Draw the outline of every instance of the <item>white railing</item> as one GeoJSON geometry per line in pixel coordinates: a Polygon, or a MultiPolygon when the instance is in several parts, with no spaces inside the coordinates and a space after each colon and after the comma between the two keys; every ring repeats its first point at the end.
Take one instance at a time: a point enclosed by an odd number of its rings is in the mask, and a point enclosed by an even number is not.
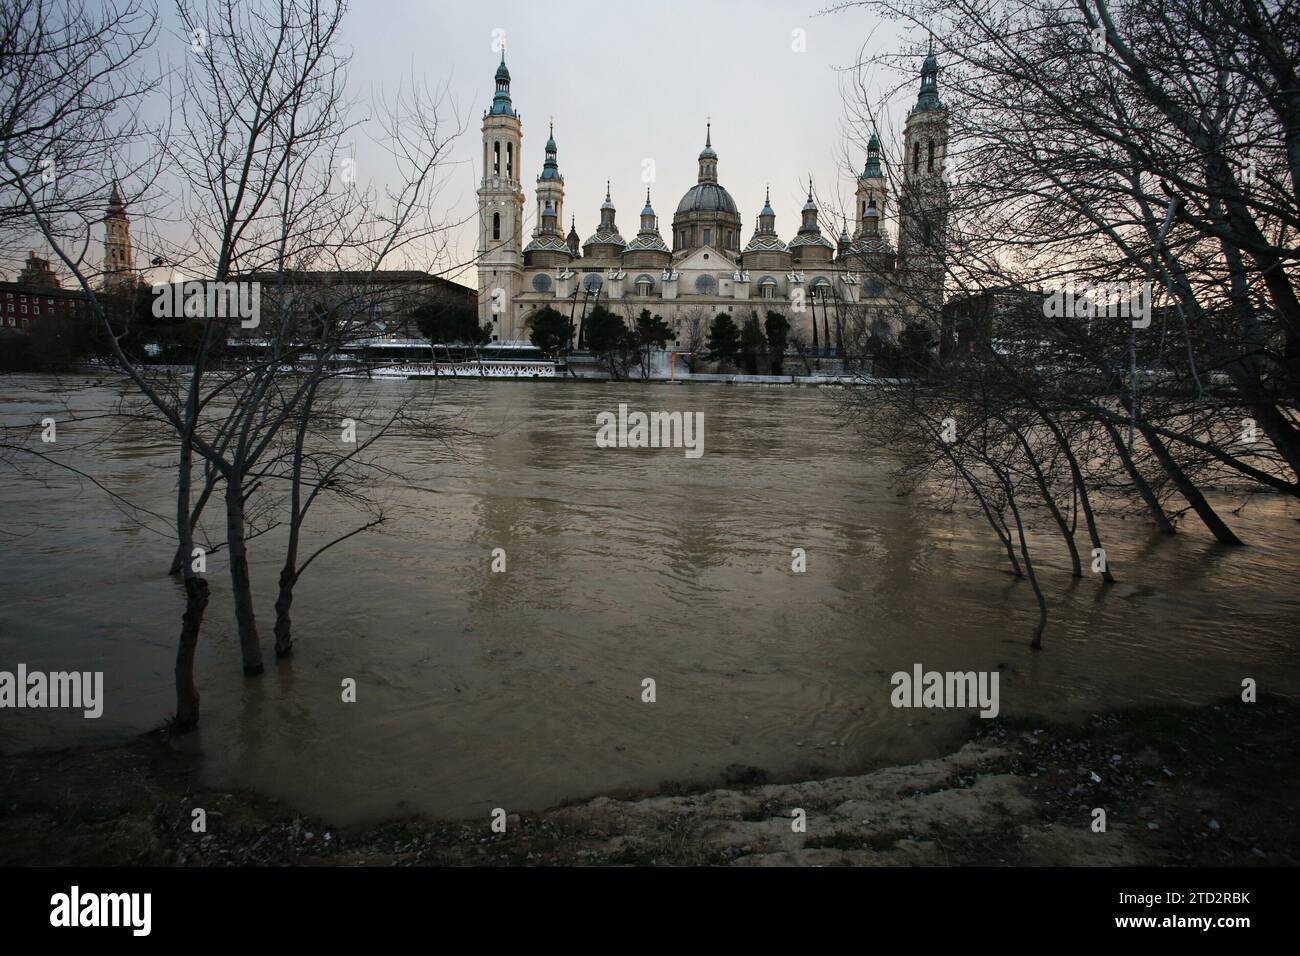
{"type": "Polygon", "coordinates": [[[435,377],[466,378],[555,378],[558,374],[558,365],[547,362],[522,362],[496,361],[468,362],[410,363],[381,366],[366,372],[349,373],[349,377],[406,378],[430,378],[435,377]]]}

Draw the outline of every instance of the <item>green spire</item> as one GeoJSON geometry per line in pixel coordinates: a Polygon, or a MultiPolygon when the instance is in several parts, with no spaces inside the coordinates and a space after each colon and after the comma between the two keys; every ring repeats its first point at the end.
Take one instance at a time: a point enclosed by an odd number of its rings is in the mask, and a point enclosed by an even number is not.
{"type": "Polygon", "coordinates": [[[510,85],[510,75],[505,63],[505,55],[503,46],[501,61],[495,75],[496,90],[490,111],[491,115],[505,115],[514,116],[509,89],[510,85]]]}
{"type": "Polygon", "coordinates": [[[880,144],[877,134],[873,131],[867,147],[868,154],[866,164],[860,179],[883,178],[880,154],[880,144]]]}
{"type": "Polygon", "coordinates": [[[938,94],[937,85],[938,63],[932,49],[932,37],[929,49],[922,66],[920,90],[917,103],[913,111],[920,112],[935,111],[943,108],[938,94]]]}

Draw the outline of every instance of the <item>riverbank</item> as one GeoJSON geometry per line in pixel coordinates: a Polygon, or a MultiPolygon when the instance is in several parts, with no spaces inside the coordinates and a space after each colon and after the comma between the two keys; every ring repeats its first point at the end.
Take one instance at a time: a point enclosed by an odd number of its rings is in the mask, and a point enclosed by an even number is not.
{"type": "Polygon", "coordinates": [[[1295,796],[1300,780],[1300,704],[1266,696],[1253,705],[1231,699],[1196,709],[1163,707],[1098,714],[1077,725],[1028,720],[972,720],[972,738],[959,750],[936,760],[821,780],[766,784],[759,768],[738,768],[734,789],[695,790],[678,784],[651,796],[602,797],[533,814],[508,816],[506,834],[493,834],[488,826],[413,818],[365,827],[339,828],[255,793],[220,791],[202,785],[191,762],[159,731],[116,746],[6,756],[0,780],[0,864],[281,865],[1295,865],[1300,862],[1300,821],[1295,796]],[[206,810],[207,833],[193,833],[193,808],[206,810]],[[1106,809],[1106,832],[1092,831],[1093,808],[1106,809]],[[792,831],[794,809],[806,811],[806,833],[792,831]]]}

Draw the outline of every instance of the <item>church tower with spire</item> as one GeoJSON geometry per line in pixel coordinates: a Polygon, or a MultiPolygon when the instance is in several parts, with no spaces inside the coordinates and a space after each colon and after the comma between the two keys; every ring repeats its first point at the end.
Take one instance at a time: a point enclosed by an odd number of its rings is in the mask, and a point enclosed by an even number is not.
{"type": "Polygon", "coordinates": [[[552,122],[548,140],[545,147],[545,158],[542,172],[537,180],[536,195],[538,208],[537,213],[537,225],[534,235],[540,232],[545,205],[549,202],[555,211],[557,220],[562,224],[564,197],[564,180],[558,166],[557,149],[552,122]]]}
{"type": "Polygon", "coordinates": [[[522,282],[524,262],[523,251],[523,215],[525,198],[520,177],[522,134],[521,118],[513,108],[510,91],[510,77],[503,48],[501,61],[495,75],[495,93],[490,107],[483,115],[483,175],[479,192],[479,232],[478,259],[480,324],[492,326],[494,340],[506,342],[520,338],[522,321],[514,301],[522,282]]]}
{"type": "Polygon", "coordinates": [[[537,220],[532,239],[523,251],[525,268],[555,267],[560,269],[571,262],[573,254],[562,232],[562,218],[564,195],[564,180],[560,173],[556,156],[557,151],[552,124],[550,136],[546,144],[544,166],[536,184],[537,220]]]}
{"type": "Polygon", "coordinates": [[[115,179],[104,218],[105,231],[103,264],[102,269],[104,290],[119,293],[131,291],[139,279],[134,270],[133,253],[130,231],[130,225],[125,203],[115,179]]]}
{"type": "Polygon", "coordinates": [[[887,190],[882,166],[880,140],[874,130],[868,142],[868,152],[865,167],[858,179],[856,191],[855,228],[854,236],[859,239],[865,235],[875,235],[884,215],[887,190]]]}
{"type": "Polygon", "coordinates": [[[937,82],[938,62],[931,49],[924,60],[918,98],[905,123],[902,186],[899,211],[899,255],[905,269],[904,292],[919,312],[934,322],[941,307],[944,281],[944,253],[948,224],[948,199],[944,171],[947,154],[949,127],[948,111],[939,98],[937,82]]]}

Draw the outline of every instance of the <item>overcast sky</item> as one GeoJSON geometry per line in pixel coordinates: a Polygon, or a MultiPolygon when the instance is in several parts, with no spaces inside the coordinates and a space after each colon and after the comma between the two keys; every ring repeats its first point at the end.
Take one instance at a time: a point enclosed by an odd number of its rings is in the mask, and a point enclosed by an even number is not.
{"type": "MultiPolygon", "coordinates": [[[[504,34],[514,108],[523,115],[523,179],[531,217],[535,180],[542,167],[548,122],[553,116],[560,169],[565,179],[565,216],[574,215],[583,241],[594,232],[609,178],[621,233],[628,239],[636,233],[645,194],[643,163],[653,160],[652,199],[665,239],[679,199],[696,181],[707,119],[712,116],[714,149],[719,153],[719,179],[738,203],[747,242],[769,182],[780,235],[787,239],[795,235],[810,173],[820,194],[852,197],[853,184],[840,168],[846,144],[841,71],[856,64],[863,43],[898,45],[898,37],[861,9],[818,15],[827,3],[797,0],[660,0],[642,3],[520,0],[513,2],[449,3],[384,2],[369,4],[350,23],[357,75],[377,83],[403,67],[425,73],[431,84],[449,77],[452,96],[468,113],[468,128],[454,154],[462,165],[443,198],[472,214],[479,175],[482,111],[490,104],[497,61],[493,39],[504,34]]],[[[477,227],[471,222],[461,232],[456,248],[462,261],[473,256],[477,227]]],[[[897,79],[881,77],[881,88],[897,79]]]]}
{"type": "MultiPolygon", "coordinates": [[[[642,170],[653,161],[652,199],[665,240],[670,236],[671,218],[684,192],[695,183],[707,118],[711,117],[720,178],[738,203],[747,243],[769,183],[780,236],[788,240],[796,232],[810,174],[825,205],[851,209],[854,181],[844,162],[862,169],[864,131],[848,128],[842,90],[860,55],[915,49],[923,36],[903,37],[861,8],[822,14],[829,0],[495,0],[353,0],[342,38],[351,53],[350,94],[360,104],[391,96],[411,80],[445,89],[465,128],[449,155],[453,162],[437,205],[453,219],[467,220],[454,231],[448,256],[435,266],[475,286],[472,264],[477,238],[475,193],[481,174],[481,116],[492,100],[500,37],[504,37],[514,107],[523,117],[522,177],[526,195],[527,235],[531,232],[535,181],[542,168],[548,120],[554,119],[560,169],[565,179],[565,232],[572,213],[583,241],[595,231],[607,179],[611,180],[619,228],[626,239],[635,235],[645,194],[642,170]]],[[[891,109],[895,129],[914,99],[922,54],[909,58],[909,76],[874,74],[866,81],[873,94],[904,83],[891,109]]],[[[169,0],[161,0],[163,30],[157,45],[162,59],[186,53],[169,0]]],[[[357,178],[382,182],[386,163],[363,138],[356,143],[357,178]]],[[[140,268],[151,258],[148,225],[133,222],[140,268]]],[[[25,250],[6,250],[5,272],[15,273],[25,250]]],[[[94,234],[96,260],[102,241],[102,226],[94,234]]]]}

